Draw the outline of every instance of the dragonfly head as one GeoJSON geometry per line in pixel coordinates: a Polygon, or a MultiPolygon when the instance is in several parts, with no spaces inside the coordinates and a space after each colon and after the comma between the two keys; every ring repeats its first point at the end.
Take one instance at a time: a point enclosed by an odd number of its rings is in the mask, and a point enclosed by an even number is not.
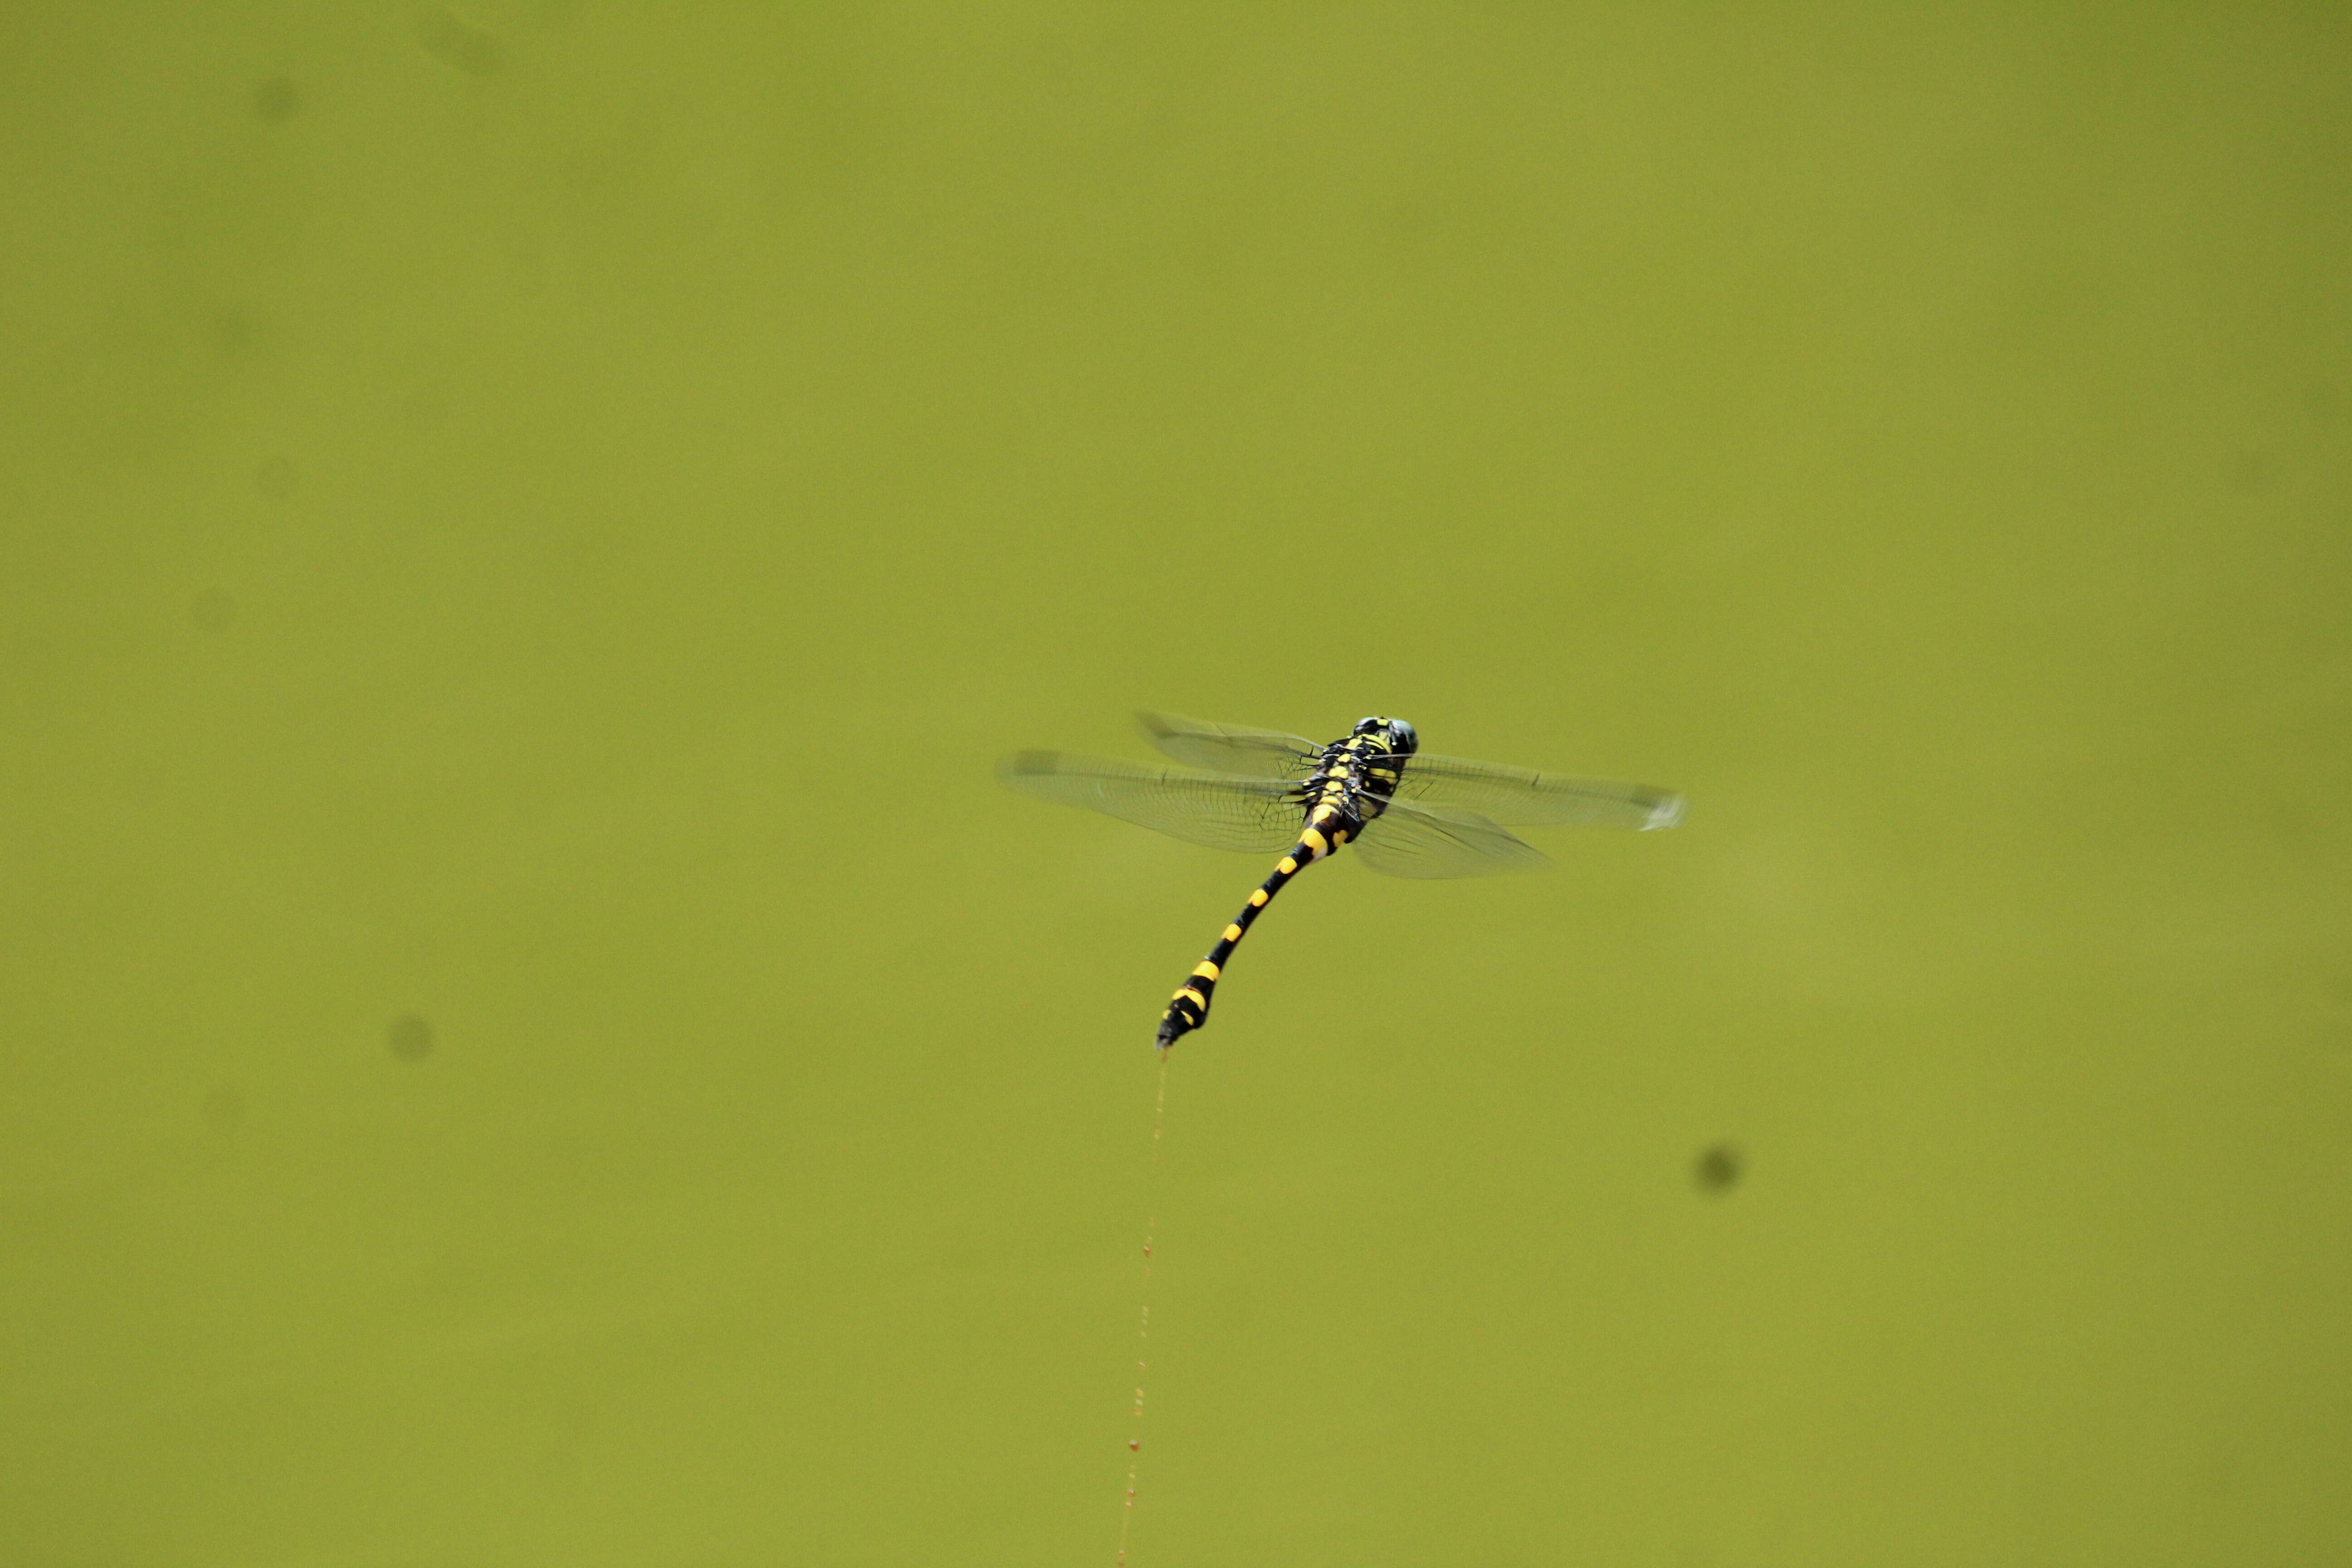
{"type": "Polygon", "coordinates": [[[1390,753],[1401,755],[1411,754],[1418,748],[1417,733],[1412,724],[1402,720],[1374,716],[1362,719],[1356,724],[1352,732],[1356,736],[1374,736],[1382,740],[1390,753]]]}

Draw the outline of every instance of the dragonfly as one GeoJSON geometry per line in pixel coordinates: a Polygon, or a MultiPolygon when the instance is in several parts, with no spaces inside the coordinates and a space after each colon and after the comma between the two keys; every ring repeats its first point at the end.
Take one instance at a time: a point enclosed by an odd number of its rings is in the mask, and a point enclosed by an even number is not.
{"type": "Polygon", "coordinates": [[[1161,1052],[1205,1023],[1216,987],[1236,946],[1268,904],[1302,868],[1352,845],[1363,864],[1377,874],[1411,879],[1451,879],[1541,869],[1552,862],[1507,829],[1518,826],[1575,824],[1646,831],[1673,827],[1685,814],[1682,795],[1651,786],[1578,778],[1421,752],[1415,726],[1397,717],[1365,717],[1346,736],[1321,746],[1297,735],[1146,710],[1136,715],[1145,738],[1181,767],[1159,766],[1066,752],[1028,750],[1004,756],[996,766],[1003,785],[1048,802],[1092,809],[1195,844],[1283,858],[1174,994],[1160,1021],[1155,1041],[1161,1052]]]}

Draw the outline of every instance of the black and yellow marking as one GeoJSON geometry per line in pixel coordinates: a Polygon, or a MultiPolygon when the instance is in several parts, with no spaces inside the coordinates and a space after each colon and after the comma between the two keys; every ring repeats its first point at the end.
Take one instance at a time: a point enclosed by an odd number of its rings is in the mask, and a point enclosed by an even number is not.
{"type": "Polygon", "coordinates": [[[1299,789],[1307,814],[1297,841],[1225,929],[1220,940],[1174,994],[1158,1027],[1157,1045],[1163,1050],[1205,1023],[1216,985],[1232,953],[1258,915],[1304,867],[1335,853],[1386,809],[1418,740],[1411,725],[1400,721],[1371,717],[1360,722],[1350,736],[1322,749],[1314,771],[1299,789]]]}

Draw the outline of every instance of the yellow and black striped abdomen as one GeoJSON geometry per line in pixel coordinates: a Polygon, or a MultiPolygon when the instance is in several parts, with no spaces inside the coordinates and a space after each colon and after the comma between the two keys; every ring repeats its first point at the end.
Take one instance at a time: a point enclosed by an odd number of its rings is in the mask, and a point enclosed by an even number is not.
{"type": "Polygon", "coordinates": [[[1386,808],[1412,743],[1411,728],[1391,721],[1368,720],[1347,740],[1325,748],[1317,769],[1299,789],[1306,817],[1297,842],[1226,928],[1218,942],[1177,990],[1160,1022],[1156,1042],[1163,1049],[1204,1023],[1219,981],[1233,952],[1259,913],[1301,868],[1337,851],[1386,808]]]}

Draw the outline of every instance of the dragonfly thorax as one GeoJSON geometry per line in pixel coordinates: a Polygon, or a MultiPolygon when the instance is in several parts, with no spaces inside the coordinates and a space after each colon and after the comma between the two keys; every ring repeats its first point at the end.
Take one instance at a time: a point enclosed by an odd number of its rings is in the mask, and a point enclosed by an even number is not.
{"type": "Polygon", "coordinates": [[[1408,759],[1417,747],[1417,735],[1411,724],[1400,720],[1371,716],[1359,721],[1349,736],[1322,747],[1303,794],[1307,805],[1310,824],[1320,811],[1331,813],[1324,826],[1344,827],[1350,837],[1360,835],[1365,825],[1383,813],[1393,795],[1408,759]]]}

